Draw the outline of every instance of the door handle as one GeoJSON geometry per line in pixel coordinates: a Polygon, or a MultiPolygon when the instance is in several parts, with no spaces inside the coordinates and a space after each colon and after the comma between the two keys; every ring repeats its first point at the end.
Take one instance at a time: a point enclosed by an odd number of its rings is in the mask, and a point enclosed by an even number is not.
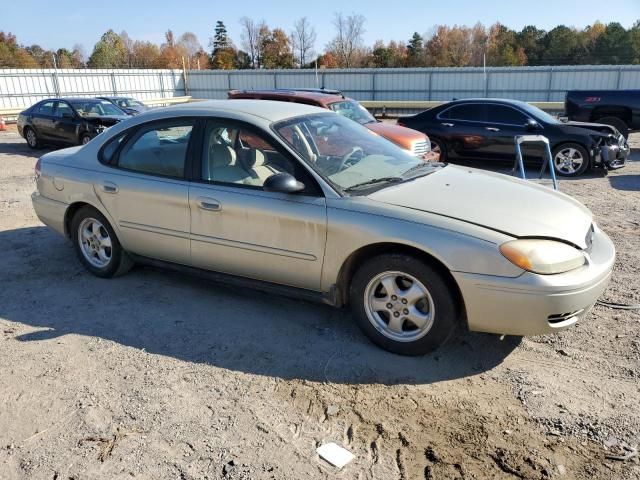
{"type": "Polygon", "coordinates": [[[212,198],[204,197],[199,197],[197,200],[199,208],[210,211],[221,211],[221,206],[220,202],[212,198]]]}
{"type": "Polygon", "coordinates": [[[489,131],[496,132],[500,131],[500,129],[495,127],[486,127],[485,129],[489,131]]]}
{"type": "Polygon", "coordinates": [[[106,193],[110,193],[112,194],[118,192],[118,188],[117,185],[111,182],[105,182],[101,185],[101,189],[106,193]]]}
{"type": "Polygon", "coordinates": [[[451,123],[442,123],[441,125],[448,127],[452,127],[455,125],[451,123]]]}

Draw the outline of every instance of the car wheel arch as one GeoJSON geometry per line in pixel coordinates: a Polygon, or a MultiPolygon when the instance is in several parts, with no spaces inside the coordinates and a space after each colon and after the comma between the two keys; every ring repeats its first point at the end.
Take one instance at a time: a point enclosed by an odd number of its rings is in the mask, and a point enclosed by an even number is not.
{"type": "Polygon", "coordinates": [[[65,212],[64,219],[64,227],[65,235],[69,238],[71,238],[71,223],[75,214],[82,208],[87,206],[93,208],[102,214],[108,220],[117,236],[119,234],[118,226],[114,224],[113,220],[109,214],[101,207],[86,201],[75,201],[68,206],[65,212]]]}
{"type": "Polygon", "coordinates": [[[438,271],[446,280],[452,288],[464,317],[466,318],[464,300],[459,287],[449,268],[443,262],[427,252],[418,248],[406,244],[390,243],[386,242],[366,245],[351,253],[348,258],[344,261],[340,269],[337,280],[336,291],[338,295],[337,301],[338,305],[343,306],[349,304],[349,293],[351,281],[358,267],[364,262],[370,259],[383,254],[402,254],[416,257],[428,264],[438,271]]]}

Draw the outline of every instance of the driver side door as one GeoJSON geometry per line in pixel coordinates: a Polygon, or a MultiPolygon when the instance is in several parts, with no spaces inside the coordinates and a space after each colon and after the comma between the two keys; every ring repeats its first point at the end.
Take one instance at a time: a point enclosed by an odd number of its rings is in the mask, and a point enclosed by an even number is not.
{"type": "Polygon", "coordinates": [[[320,290],[321,272],[325,249],[327,216],[325,198],[316,182],[294,158],[273,139],[247,124],[222,118],[209,120],[204,132],[199,165],[189,189],[189,199],[191,215],[191,259],[193,266],[235,275],[316,291],[320,290]],[[262,185],[270,174],[283,171],[290,173],[307,186],[303,192],[292,194],[264,191],[262,185]]]}

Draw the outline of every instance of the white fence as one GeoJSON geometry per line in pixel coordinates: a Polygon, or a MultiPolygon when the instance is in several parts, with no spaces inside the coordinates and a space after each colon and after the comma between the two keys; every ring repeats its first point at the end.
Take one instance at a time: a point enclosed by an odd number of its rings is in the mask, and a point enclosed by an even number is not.
{"type": "Polygon", "coordinates": [[[346,95],[362,101],[390,101],[397,100],[418,101],[473,97],[504,97],[538,102],[563,101],[565,92],[571,89],[629,89],[640,88],[640,66],[563,66],[559,67],[513,67],[471,68],[367,69],[285,70],[245,70],[231,71],[209,70],[183,72],[179,70],[31,70],[0,69],[0,108],[26,107],[41,99],[54,96],[130,95],[142,99],[190,95],[194,98],[226,98],[226,92],[231,89],[255,89],[323,87],[342,90],[346,95]]]}

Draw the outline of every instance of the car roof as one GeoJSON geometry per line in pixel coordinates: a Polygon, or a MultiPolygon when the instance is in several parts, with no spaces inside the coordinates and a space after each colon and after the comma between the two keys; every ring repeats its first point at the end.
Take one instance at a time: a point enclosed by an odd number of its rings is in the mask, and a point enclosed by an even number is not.
{"type": "Polygon", "coordinates": [[[85,102],[90,101],[98,102],[102,99],[95,97],[60,97],[62,98],[57,98],[53,100],[75,101],[81,101],[85,102]]]}
{"type": "Polygon", "coordinates": [[[340,92],[336,90],[310,89],[265,89],[263,90],[231,90],[229,93],[233,95],[253,95],[260,96],[267,95],[273,97],[280,97],[284,100],[288,99],[295,101],[295,99],[304,99],[311,100],[325,106],[338,101],[350,100],[340,92]]]}
{"type": "MultiPolygon", "coordinates": [[[[190,114],[199,115],[205,115],[217,112],[229,112],[244,116],[258,117],[270,122],[274,122],[298,116],[319,113],[328,113],[325,109],[309,105],[287,102],[264,100],[240,99],[232,100],[213,100],[193,102],[152,110],[159,117],[170,117],[174,114],[178,114],[182,116],[190,114]]],[[[152,114],[148,113],[146,119],[152,114]]]]}
{"type": "Polygon", "coordinates": [[[489,103],[510,105],[519,106],[524,106],[528,103],[518,100],[499,98],[465,98],[463,99],[457,99],[450,102],[443,104],[450,106],[463,103],[489,103]]]}

